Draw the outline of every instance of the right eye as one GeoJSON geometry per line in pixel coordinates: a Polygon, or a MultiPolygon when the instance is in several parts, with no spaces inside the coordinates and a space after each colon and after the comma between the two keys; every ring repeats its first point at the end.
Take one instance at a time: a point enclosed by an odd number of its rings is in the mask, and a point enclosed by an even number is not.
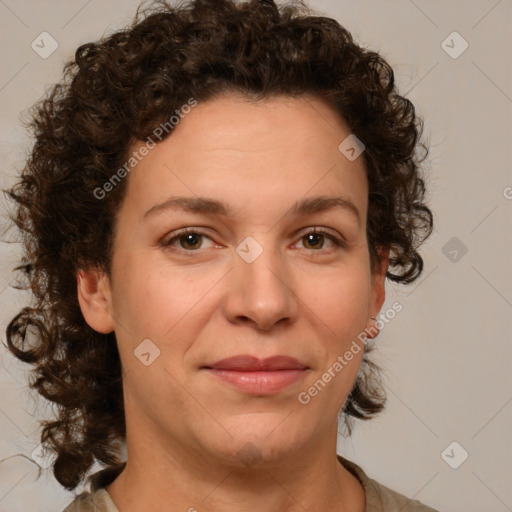
{"type": "Polygon", "coordinates": [[[171,237],[163,240],[160,245],[167,248],[173,247],[179,250],[189,252],[195,252],[202,248],[203,242],[205,238],[210,240],[212,239],[205,234],[195,229],[187,228],[171,233],[171,237]],[[176,247],[175,243],[179,243],[180,247],[176,247]]]}

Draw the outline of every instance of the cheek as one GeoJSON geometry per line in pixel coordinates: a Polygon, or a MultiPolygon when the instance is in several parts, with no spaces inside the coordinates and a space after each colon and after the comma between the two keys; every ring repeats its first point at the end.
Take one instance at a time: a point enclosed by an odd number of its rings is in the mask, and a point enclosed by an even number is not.
{"type": "Polygon", "coordinates": [[[145,254],[139,257],[126,258],[124,265],[120,265],[123,274],[115,293],[114,313],[120,318],[124,319],[126,330],[138,338],[145,337],[157,340],[165,340],[181,329],[184,321],[188,318],[202,313],[208,302],[205,298],[222,276],[222,272],[211,268],[202,273],[197,268],[191,270],[184,267],[172,266],[151,259],[151,255],[145,254]]]}
{"type": "Polygon", "coordinates": [[[314,276],[303,282],[303,286],[299,296],[304,300],[305,305],[313,311],[329,330],[336,340],[347,340],[358,334],[366,326],[370,294],[369,273],[362,268],[354,268],[349,272],[334,272],[321,276],[314,276]],[[305,292],[312,289],[314,293],[305,292]]]}

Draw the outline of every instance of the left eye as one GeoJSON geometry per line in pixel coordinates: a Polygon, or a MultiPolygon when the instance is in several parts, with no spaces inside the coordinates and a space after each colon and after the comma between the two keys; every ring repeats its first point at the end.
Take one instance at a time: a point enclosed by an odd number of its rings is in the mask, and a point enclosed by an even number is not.
{"type": "Polygon", "coordinates": [[[325,249],[324,244],[327,239],[328,241],[336,246],[343,246],[342,241],[333,235],[330,234],[323,231],[319,231],[315,230],[305,234],[301,238],[301,240],[304,244],[308,250],[314,250],[325,249]]]}

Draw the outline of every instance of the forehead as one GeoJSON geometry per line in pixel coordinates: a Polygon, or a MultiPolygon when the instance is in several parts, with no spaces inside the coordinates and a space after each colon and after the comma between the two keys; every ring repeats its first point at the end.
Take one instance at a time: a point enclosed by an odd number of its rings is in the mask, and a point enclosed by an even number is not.
{"type": "MultiPolygon", "coordinates": [[[[234,94],[224,94],[188,109],[169,135],[141,160],[130,174],[128,196],[134,206],[147,209],[173,195],[220,197],[228,203],[236,200],[246,205],[261,202],[263,193],[270,193],[276,198],[289,202],[306,195],[309,189],[317,195],[324,195],[336,188],[359,196],[359,208],[365,212],[366,174],[363,157],[350,162],[340,151],[338,145],[351,134],[348,125],[323,99],[310,96],[296,98],[278,96],[256,101],[234,94]]],[[[139,142],[134,151],[143,146],[145,142],[139,142]]]]}
{"type": "MultiPolygon", "coordinates": [[[[235,93],[224,93],[204,102],[200,102],[190,113],[183,116],[183,121],[175,127],[171,136],[181,132],[179,136],[185,140],[193,136],[195,145],[205,148],[209,146],[217,149],[218,141],[231,142],[233,148],[248,151],[256,149],[258,144],[269,142],[267,149],[299,141],[313,141],[317,144],[322,140],[329,141],[329,135],[344,133],[348,135],[350,131],[346,121],[322,98],[310,95],[295,97],[280,95],[257,100],[235,93]],[[251,142],[250,136],[258,137],[251,142]],[[279,132],[283,128],[287,129],[283,132],[279,132]]],[[[295,152],[301,148],[294,146],[295,152]]]]}

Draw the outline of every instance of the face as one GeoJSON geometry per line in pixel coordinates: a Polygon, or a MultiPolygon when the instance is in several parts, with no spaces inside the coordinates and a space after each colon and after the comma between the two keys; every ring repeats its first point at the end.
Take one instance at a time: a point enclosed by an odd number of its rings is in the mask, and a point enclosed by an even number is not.
{"type": "Polygon", "coordinates": [[[368,183],[362,156],[350,162],[337,147],[351,133],[346,123],[320,99],[276,97],[256,104],[232,95],[197,104],[175,127],[171,136],[156,146],[130,171],[125,198],[118,212],[111,280],[93,271],[84,272],[79,299],[86,321],[99,332],[115,332],[122,362],[128,443],[143,436],[174,454],[201,453],[236,465],[244,460],[249,442],[262,460],[277,460],[335,437],[337,415],[353,385],[363,355],[362,344],[353,345],[383,304],[386,261],[372,274],[366,232],[368,183]]]}

